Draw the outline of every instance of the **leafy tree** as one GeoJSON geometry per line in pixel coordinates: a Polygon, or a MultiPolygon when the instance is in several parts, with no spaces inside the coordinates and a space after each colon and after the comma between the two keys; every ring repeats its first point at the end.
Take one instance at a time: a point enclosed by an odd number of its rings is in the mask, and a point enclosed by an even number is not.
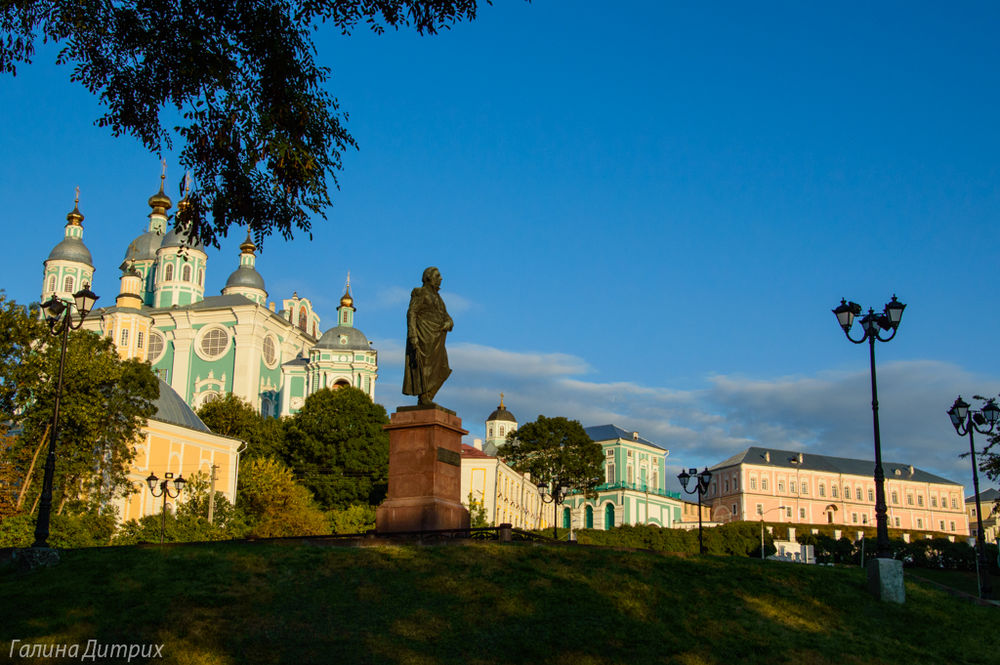
{"type": "Polygon", "coordinates": [[[363,391],[352,387],[343,387],[336,390],[324,389],[310,395],[299,412],[287,421],[285,462],[291,466],[299,480],[312,491],[320,505],[327,509],[339,509],[354,504],[376,505],[386,496],[388,477],[388,435],[383,428],[388,422],[385,409],[371,400],[363,391]]]}
{"type": "Polygon", "coordinates": [[[327,92],[330,70],[315,61],[314,30],[327,22],[346,37],[361,23],[374,31],[411,26],[421,34],[431,34],[476,16],[477,0],[271,0],[266,2],[127,0],[21,0],[0,5],[0,71],[14,74],[19,63],[30,63],[39,40],[61,45],[57,63],[74,65],[70,79],[85,86],[108,110],[96,121],[117,136],[131,135],[157,154],[177,136],[183,141],[180,163],[194,171],[197,184],[180,216],[206,244],[215,244],[232,224],[251,226],[260,238],[273,230],[290,239],[294,227],[309,232],[311,213],[324,214],[330,203],[327,181],[336,186],[342,151],[357,145],[344,126],[337,99],[327,92]],[[161,114],[168,108],[181,124],[170,129],[161,114]]]}
{"type": "Polygon", "coordinates": [[[466,508],[470,511],[471,528],[483,528],[491,526],[487,517],[487,511],[482,501],[476,500],[472,492],[470,492],[467,498],[466,508]]]}
{"type": "MultiPolygon", "coordinates": [[[[54,512],[61,513],[67,506],[77,511],[89,506],[106,504],[116,497],[133,492],[127,476],[141,427],[154,412],[159,389],[157,381],[148,364],[120,358],[111,340],[87,331],[72,331],[68,338],[62,393],[53,497],[54,512]]],[[[8,340],[0,344],[0,385],[7,385],[3,417],[12,418],[21,434],[6,440],[5,458],[16,467],[5,472],[21,479],[12,482],[20,488],[27,482],[24,507],[32,513],[41,488],[46,450],[42,452],[29,476],[30,462],[50,433],[61,348],[61,342],[24,310],[0,305],[0,339],[8,340]]]]}
{"type": "Polygon", "coordinates": [[[237,507],[248,525],[248,534],[257,537],[271,537],[326,534],[330,532],[330,526],[326,516],[316,504],[308,490],[296,482],[290,469],[280,462],[272,459],[255,459],[241,465],[237,498],[237,507]]]}
{"type": "Polygon", "coordinates": [[[250,459],[256,458],[277,457],[283,454],[284,446],[284,433],[282,420],[263,416],[244,399],[231,392],[222,397],[206,403],[198,409],[197,414],[214,433],[239,439],[247,443],[247,448],[242,457],[250,459]]]}
{"type": "Polygon", "coordinates": [[[30,401],[32,393],[43,370],[43,355],[38,353],[37,342],[47,337],[46,325],[38,319],[37,314],[6,298],[4,293],[0,290],[0,425],[14,421],[16,417],[30,401]]]}
{"type": "Polygon", "coordinates": [[[540,414],[536,421],[525,424],[507,437],[507,442],[499,447],[497,455],[519,472],[529,472],[535,482],[548,483],[554,480],[565,487],[588,494],[602,481],[603,458],[600,445],[591,440],[579,422],[561,417],[548,418],[540,414]]]}

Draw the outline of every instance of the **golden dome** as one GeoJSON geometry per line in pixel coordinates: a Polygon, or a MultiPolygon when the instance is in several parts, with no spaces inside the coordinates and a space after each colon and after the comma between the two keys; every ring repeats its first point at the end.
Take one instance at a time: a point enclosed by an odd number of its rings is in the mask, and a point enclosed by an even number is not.
{"type": "Polygon", "coordinates": [[[148,199],[148,203],[155,213],[165,214],[168,209],[172,207],[172,201],[164,192],[164,186],[165,174],[161,174],[161,179],[159,191],[148,199]]]}
{"type": "Polygon", "coordinates": [[[69,225],[80,226],[85,217],[80,212],[78,208],[79,196],[79,187],[77,187],[75,194],[74,209],[69,213],[68,213],[66,218],[69,225]]]}
{"type": "Polygon", "coordinates": [[[341,306],[349,307],[353,307],[353,298],[350,292],[350,273],[348,272],[346,284],[345,289],[345,293],[340,300],[341,306]]]}

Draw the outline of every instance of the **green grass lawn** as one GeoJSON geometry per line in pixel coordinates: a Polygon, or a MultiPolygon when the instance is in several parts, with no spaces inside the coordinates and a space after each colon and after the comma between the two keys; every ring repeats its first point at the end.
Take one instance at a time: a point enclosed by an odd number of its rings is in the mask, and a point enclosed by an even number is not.
{"type": "Polygon", "coordinates": [[[908,579],[906,605],[880,603],[866,594],[862,569],[811,566],[722,557],[685,557],[582,547],[480,544],[426,547],[398,546],[362,549],[316,545],[289,541],[65,551],[60,566],[28,573],[0,571],[0,661],[8,658],[11,640],[35,643],[127,643],[163,643],[164,663],[456,663],[558,663],[801,664],[996,663],[1000,637],[973,628],[998,625],[1000,608],[978,606],[908,579]]]}
{"type": "MultiPolygon", "coordinates": [[[[959,590],[977,597],[979,593],[979,581],[975,571],[920,569],[913,572],[914,577],[923,577],[934,582],[959,590]]],[[[1000,596],[1000,577],[991,573],[990,578],[995,597],[1000,596]]]]}

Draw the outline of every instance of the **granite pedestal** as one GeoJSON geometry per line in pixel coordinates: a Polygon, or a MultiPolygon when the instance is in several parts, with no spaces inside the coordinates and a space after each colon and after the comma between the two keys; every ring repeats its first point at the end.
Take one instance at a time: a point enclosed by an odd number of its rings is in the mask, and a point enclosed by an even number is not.
{"type": "Polygon", "coordinates": [[[903,564],[900,560],[884,558],[876,558],[866,561],[868,590],[872,595],[880,600],[899,603],[905,603],[905,596],[903,564]]]}
{"type": "Polygon", "coordinates": [[[470,528],[470,514],[461,501],[461,437],[468,432],[461,428],[461,420],[454,412],[435,405],[428,407],[399,407],[385,427],[389,434],[389,466],[387,499],[378,507],[376,514],[376,532],[381,533],[470,528]]]}

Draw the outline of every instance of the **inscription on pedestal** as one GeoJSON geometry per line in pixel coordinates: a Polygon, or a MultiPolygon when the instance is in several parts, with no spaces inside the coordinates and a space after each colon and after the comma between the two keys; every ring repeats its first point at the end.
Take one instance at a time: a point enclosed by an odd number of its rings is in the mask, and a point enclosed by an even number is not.
{"type": "Polygon", "coordinates": [[[459,467],[461,466],[461,457],[460,453],[441,447],[437,447],[437,460],[444,463],[459,467]]]}

